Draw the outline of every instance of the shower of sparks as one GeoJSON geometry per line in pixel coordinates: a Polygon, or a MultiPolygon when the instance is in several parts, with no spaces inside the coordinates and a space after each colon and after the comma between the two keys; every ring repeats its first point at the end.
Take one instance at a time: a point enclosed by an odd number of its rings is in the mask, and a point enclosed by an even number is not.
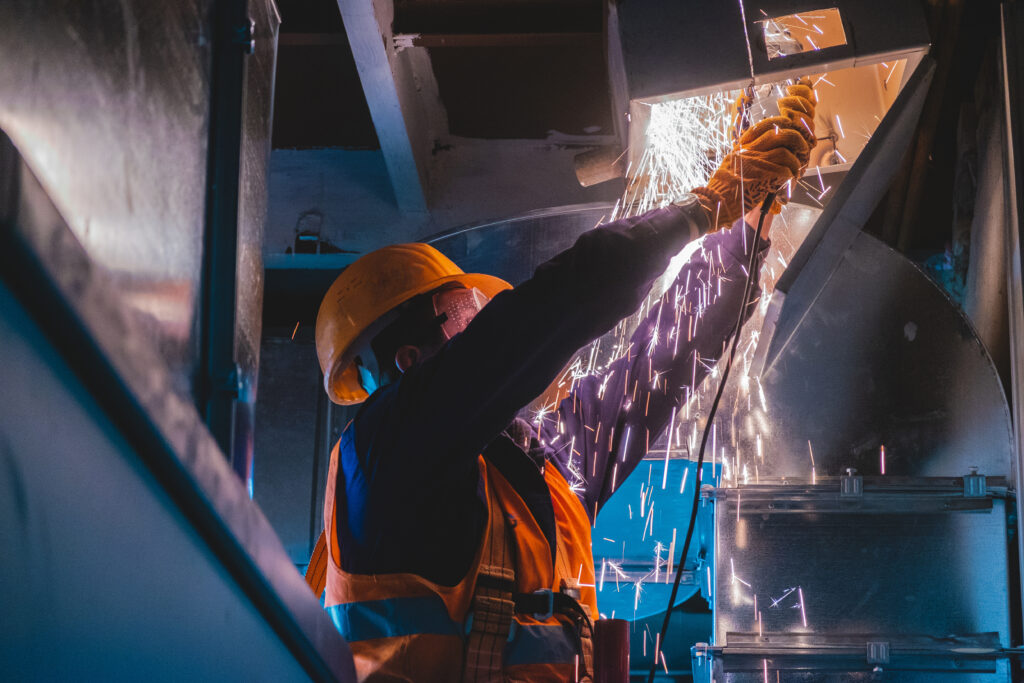
{"type": "Polygon", "coordinates": [[[893,75],[898,65],[898,61],[892,65],[888,74],[883,83],[883,86],[886,86],[893,75]]]}
{"type": "Polygon", "coordinates": [[[788,588],[781,597],[777,598],[771,598],[772,602],[769,608],[777,608],[781,602],[798,589],[794,587],[792,588],[788,588]]]}
{"type": "MultiPolygon", "coordinates": [[[[611,490],[627,485],[625,468],[619,483],[618,471],[638,449],[654,460],[636,501],[636,488],[629,484],[628,524],[647,550],[627,558],[625,540],[613,533],[623,544],[622,557],[601,558],[597,590],[620,591],[626,601],[633,592],[635,614],[650,582],[670,584],[677,564],[687,559],[677,556],[675,518],[669,516],[670,503],[659,503],[659,536],[655,536],[653,464],[661,466],[661,489],[666,489],[671,458],[696,459],[699,437],[716,383],[721,376],[718,353],[688,351],[688,343],[700,339],[717,299],[727,292],[726,258],[695,241],[677,257],[636,313],[578,354],[556,382],[563,398],[586,380],[602,402],[616,401],[626,419],[585,422],[577,440],[551,438],[552,428],[564,435],[559,398],[531,414],[539,439],[542,426],[551,444],[569,448],[570,487],[575,490],[584,470],[592,477],[599,464],[589,453],[603,449],[613,470],[608,475],[611,490]],[[672,389],[679,390],[678,410],[662,413],[669,428],[663,435],[645,428],[644,418],[666,408],[658,398],[672,389]],[[666,348],[673,358],[688,352],[683,373],[671,374],[650,361],[666,348]],[[650,315],[656,322],[648,336],[632,338],[638,323],[650,315]],[[686,263],[700,262],[702,270],[685,270],[686,278],[677,277],[686,263]],[[612,368],[612,363],[625,357],[631,362],[612,368]],[[631,504],[639,502],[639,515],[634,516],[631,504]],[[636,572],[638,558],[644,567],[636,572]]],[[[736,130],[734,101],[739,90],[650,105],[644,146],[629,167],[626,192],[607,218],[611,220],[637,215],[682,199],[695,187],[703,186],[732,145],[736,130]]],[[[702,468],[695,472],[697,490],[706,479],[714,486],[740,486],[759,479],[759,469],[772,477],[771,456],[777,445],[764,388],[752,367],[761,319],[756,317],[744,328],[731,381],[739,384],[731,415],[724,409],[711,426],[708,478],[702,468]]],[[[773,285],[800,243],[788,230],[785,217],[792,208],[784,208],[780,220],[787,230],[773,230],[771,258],[764,258],[755,317],[766,313],[773,285]]],[[[764,629],[758,604],[755,574],[740,578],[730,560],[732,591],[742,591],[743,602],[751,602],[759,634],[764,629]]],[[[789,180],[785,191],[791,196],[796,182],[810,201],[823,199],[830,190],[819,171],[806,180],[789,180]]],[[[806,627],[802,587],[786,589],[781,598],[771,600],[770,608],[784,607],[795,618],[797,608],[806,627]]],[[[767,112],[786,84],[754,88],[755,103],[767,112]]],[[[718,587],[712,582],[712,563],[699,563],[692,579],[699,588],[702,568],[706,573],[707,598],[713,600],[718,587]]],[[[691,463],[684,459],[679,494],[686,494],[691,463]]],[[[812,482],[817,480],[813,451],[808,440],[812,482]]],[[[724,567],[717,566],[715,580],[725,582],[724,567]]],[[[741,522],[741,498],[736,496],[736,521],[741,522]]],[[[845,136],[839,116],[834,116],[840,139],[845,136]]],[[[576,417],[582,417],[573,398],[569,402],[576,417]]],[[[762,588],[761,610],[768,595],[762,588]]]]}
{"type": "Polygon", "coordinates": [[[736,92],[724,92],[719,94],[686,98],[651,105],[649,120],[645,135],[644,147],[639,162],[631,169],[628,190],[616,207],[611,219],[640,214],[652,209],[662,207],[680,199],[693,188],[704,185],[732,145],[732,103],[736,92]]]}

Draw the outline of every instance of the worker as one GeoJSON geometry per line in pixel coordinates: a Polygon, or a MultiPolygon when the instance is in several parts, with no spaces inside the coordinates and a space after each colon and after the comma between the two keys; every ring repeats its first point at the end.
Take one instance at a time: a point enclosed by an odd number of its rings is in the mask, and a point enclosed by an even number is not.
{"type": "Polygon", "coordinates": [[[601,507],[642,458],[682,402],[722,352],[741,307],[749,248],[764,254],[768,241],[757,242],[743,214],[800,173],[813,146],[814,92],[799,83],[780,102],[781,113],[748,129],[705,186],[673,205],[590,230],[515,289],[492,275],[465,273],[428,244],[388,246],[360,258],[339,275],[321,303],[316,326],[317,350],[327,393],[338,404],[364,403],[332,451],[325,499],[323,543],[306,576],[316,591],[325,586],[324,605],[352,649],[360,681],[547,681],[592,680],[592,622],[598,618],[590,530],[601,507]],[[579,378],[554,410],[532,425],[516,417],[518,411],[546,390],[575,352],[636,311],[656,279],[687,242],[712,231],[636,330],[621,355],[602,375],[579,378]]]}

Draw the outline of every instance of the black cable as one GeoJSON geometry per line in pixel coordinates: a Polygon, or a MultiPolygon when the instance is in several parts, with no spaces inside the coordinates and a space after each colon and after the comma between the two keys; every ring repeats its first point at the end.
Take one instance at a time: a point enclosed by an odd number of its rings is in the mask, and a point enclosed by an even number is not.
{"type": "Polygon", "coordinates": [[[751,248],[743,295],[736,322],[732,331],[732,343],[727,361],[703,431],[696,467],[698,477],[695,481],[695,488],[689,522],[662,626],[646,683],[652,683],[657,668],[660,651],[665,645],[671,612],[674,606],[684,568],[684,564],[693,535],[700,499],[701,487],[699,483],[699,477],[704,460],[706,447],[717,409],[735,357],[749,299],[756,276],[755,267],[758,249],[765,219],[777,193],[770,193],[762,203],[760,216],[751,248]]]}

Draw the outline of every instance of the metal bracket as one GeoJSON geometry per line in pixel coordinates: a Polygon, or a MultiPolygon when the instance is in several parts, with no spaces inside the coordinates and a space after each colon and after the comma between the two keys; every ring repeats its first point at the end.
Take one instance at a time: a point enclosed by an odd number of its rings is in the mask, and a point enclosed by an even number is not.
{"type": "Polygon", "coordinates": [[[869,641],[866,645],[866,659],[869,664],[888,664],[890,660],[890,643],[886,641],[869,641]]]}
{"type": "Polygon", "coordinates": [[[863,496],[863,477],[856,474],[856,469],[852,468],[846,468],[846,474],[840,477],[840,497],[845,498],[859,498],[863,496]]]}
{"type": "Polygon", "coordinates": [[[233,42],[242,46],[244,54],[251,55],[255,53],[255,35],[256,29],[254,20],[249,18],[247,24],[242,26],[235,26],[234,31],[233,42]]]}
{"type": "Polygon", "coordinates": [[[219,378],[215,385],[215,390],[219,393],[226,394],[237,400],[241,394],[242,388],[242,370],[238,364],[234,363],[228,373],[219,378]]]}
{"type": "Polygon", "coordinates": [[[552,590],[548,589],[541,589],[533,592],[536,595],[547,596],[547,611],[544,613],[534,613],[534,618],[540,621],[544,621],[552,617],[554,610],[554,594],[552,590]]]}
{"type": "Polygon", "coordinates": [[[978,473],[978,467],[971,466],[970,473],[963,477],[964,489],[964,498],[981,498],[987,496],[987,487],[986,476],[978,473]]]}

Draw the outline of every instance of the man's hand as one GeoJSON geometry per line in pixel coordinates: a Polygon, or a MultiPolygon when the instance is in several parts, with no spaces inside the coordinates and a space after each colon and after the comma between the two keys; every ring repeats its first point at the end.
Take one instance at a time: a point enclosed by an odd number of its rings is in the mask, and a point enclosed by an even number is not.
{"type": "MultiPolygon", "coordinates": [[[[710,215],[713,230],[733,223],[747,211],[759,207],[767,195],[778,190],[788,181],[799,178],[808,161],[811,150],[816,142],[814,134],[814,93],[808,82],[802,81],[787,88],[787,95],[778,101],[780,115],[763,120],[743,133],[733,150],[725,157],[706,185],[693,191],[710,215]]],[[[782,206],[773,205],[773,211],[777,212],[782,206]]]]}

